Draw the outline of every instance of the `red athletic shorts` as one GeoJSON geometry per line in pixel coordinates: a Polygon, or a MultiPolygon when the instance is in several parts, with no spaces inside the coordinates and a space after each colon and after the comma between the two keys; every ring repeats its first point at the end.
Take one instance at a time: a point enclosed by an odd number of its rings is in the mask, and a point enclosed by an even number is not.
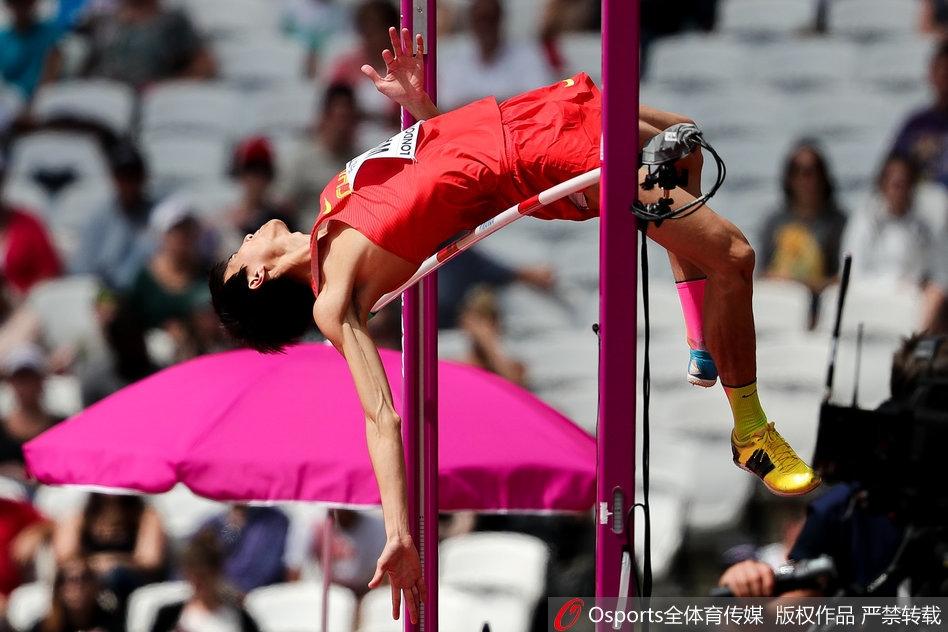
{"type": "MultiPolygon", "coordinates": [[[[500,104],[501,118],[506,140],[509,164],[512,172],[506,197],[523,200],[564,181],[600,166],[601,96],[597,87],[584,72],[569,79],[512,98],[500,104]]],[[[584,211],[567,198],[537,211],[533,216],[548,219],[584,220],[598,215],[597,205],[584,211]]]]}

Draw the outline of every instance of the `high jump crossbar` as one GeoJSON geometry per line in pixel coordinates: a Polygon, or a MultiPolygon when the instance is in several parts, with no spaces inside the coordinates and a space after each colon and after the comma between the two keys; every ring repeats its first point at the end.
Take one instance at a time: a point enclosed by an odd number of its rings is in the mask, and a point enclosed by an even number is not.
{"type": "Polygon", "coordinates": [[[424,260],[412,277],[398,288],[382,296],[373,308],[372,313],[380,311],[401,295],[404,291],[413,286],[421,280],[479,242],[521,218],[532,214],[543,207],[579,192],[599,182],[600,178],[601,168],[597,168],[552,187],[502,212],[478,226],[473,230],[443,247],[435,254],[424,260]]]}

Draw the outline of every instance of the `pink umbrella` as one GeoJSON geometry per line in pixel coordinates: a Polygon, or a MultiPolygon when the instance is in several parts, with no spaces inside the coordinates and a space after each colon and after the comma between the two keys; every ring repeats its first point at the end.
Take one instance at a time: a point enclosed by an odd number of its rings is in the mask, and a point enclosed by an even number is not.
{"type": "MultiPolygon", "coordinates": [[[[346,505],[378,505],[380,499],[366,448],[364,418],[344,360],[330,347],[319,344],[296,345],[283,355],[262,355],[246,350],[210,355],[171,367],[124,389],[39,436],[24,447],[29,473],[46,484],[83,484],[161,494],[180,482],[201,496],[224,501],[304,500],[346,505]]],[[[445,361],[440,364],[439,505],[442,510],[587,510],[593,505],[595,489],[595,441],[580,428],[528,392],[477,368],[445,361]]],[[[381,355],[400,408],[400,354],[384,350],[381,355]]]]}

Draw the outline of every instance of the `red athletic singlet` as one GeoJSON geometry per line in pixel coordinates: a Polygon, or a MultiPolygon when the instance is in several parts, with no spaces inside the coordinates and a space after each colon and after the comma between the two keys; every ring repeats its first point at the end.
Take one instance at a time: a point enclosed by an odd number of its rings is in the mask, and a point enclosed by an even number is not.
{"type": "MultiPolygon", "coordinates": [[[[491,96],[414,126],[349,162],[337,178],[326,186],[320,198],[320,211],[311,234],[311,247],[314,293],[319,291],[318,235],[324,221],[339,221],[354,228],[378,246],[410,262],[419,264],[441,245],[464,230],[470,230],[505,209],[549,187],[599,166],[600,100],[598,89],[585,74],[515,97],[499,105],[491,96]]],[[[599,209],[581,209],[567,199],[540,210],[538,218],[585,220],[596,215],[599,209]]]]}

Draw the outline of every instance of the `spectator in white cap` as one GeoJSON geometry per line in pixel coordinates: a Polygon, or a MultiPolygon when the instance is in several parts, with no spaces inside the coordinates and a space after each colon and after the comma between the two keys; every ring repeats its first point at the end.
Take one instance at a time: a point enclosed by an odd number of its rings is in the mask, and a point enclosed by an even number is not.
{"type": "Polygon", "coordinates": [[[12,407],[0,420],[0,474],[13,478],[24,479],[24,459],[21,446],[61,420],[48,411],[43,403],[44,388],[47,372],[46,359],[41,349],[33,344],[25,344],[11,350],[2,360],[3,376],[13,395],[12,407]]]}

